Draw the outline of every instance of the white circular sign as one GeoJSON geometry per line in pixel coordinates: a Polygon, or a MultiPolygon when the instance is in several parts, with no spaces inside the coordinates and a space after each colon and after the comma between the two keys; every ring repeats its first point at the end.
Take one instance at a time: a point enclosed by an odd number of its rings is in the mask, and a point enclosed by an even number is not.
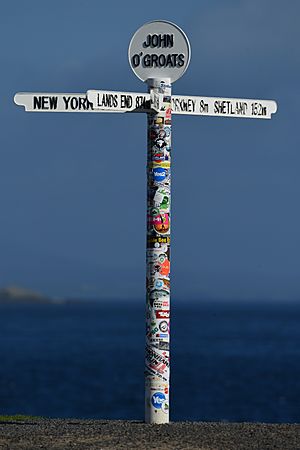
{"type": "Polygon", "coordinates": [[[137,77],[143,81],[152,78],[169,78],[173,82],[180,78],[186,70],[189,64],[191,54],[190,45],[187,37],[183,31],[176,25],[167,21],[152,21],[139,28],[133,36],[129,45],[128,55],[130,65],[137,77]]]}

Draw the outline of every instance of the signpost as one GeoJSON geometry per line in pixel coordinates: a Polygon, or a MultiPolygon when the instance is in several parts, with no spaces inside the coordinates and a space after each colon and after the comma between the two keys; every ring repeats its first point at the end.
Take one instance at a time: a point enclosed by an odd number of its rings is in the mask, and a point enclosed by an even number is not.
{"type": "Polygon", "coordinates": [[[24,106],[26,111],[35,112],[130,112],[146,112],[148,117],[147,191],[146,314],[145,392],[145,422],[150,423],[169,423],[170,367],[170,294],[171,190],[171,114],[184,114],[241,118],[270,119],[277,110],[276,102],[271,100],[259,100],[213,97],[171,95],[171,84],[182,76],[189,64],[191,52],[189,42],[184,32],[176,25],[166,21],[154,21],[141,26],[133,36],[129,46],[128,56],[130,65],[137,77],[148,84],[149,93],[141,93],[89,90],[85,93],[17,93],[14,98],[15,104],[24,106]]]}
{"type": "MultiPolygon", "coordinates": [[[[154,99],[150,102],[150,93],[140,93],[92,90],[88,90],[87,93],[17,93],[13,99],[17,105],[24,106],[26,111],[33,112],[115,112],[119,113],[132,112],[136,112],[149,113],[155,109],[154,99]]],[[[172,115],[180,114],[245,118],[250,118],[271,119],[271,115],[275,113],[277,109],[276,102],[271,100],[258,100],[231,98],[191,96],[185,96],[171,95],[171,102],[172,115]]]]}

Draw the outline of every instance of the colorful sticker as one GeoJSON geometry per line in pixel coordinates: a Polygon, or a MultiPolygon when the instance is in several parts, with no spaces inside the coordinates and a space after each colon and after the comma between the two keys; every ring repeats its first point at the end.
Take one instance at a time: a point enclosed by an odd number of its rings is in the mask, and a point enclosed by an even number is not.
{"type": "Polygon", "coordinates": [[[168,195],[158,191],[154,199],[154,203],[157,208],[161,211],[163,211],[167,212],[170,208],[170,202],[169,197],[168,195]]]}
{"type": "MultiPolygon", "coordinates": [[[[159,319],[169,319],[170,317],[170,311],[168,310],[156,310],[155,313],[156,318],[159,319]]],[[[161,331],[163,331],[162,329],[161,331]]]]}
{"type": "Polygon", "coordinates": [[[152,303],[152,306],[151,303],[151,299],[150,301],[150,305],[151,305],[154,310],[159,309],[169,309],[170,305],[169,298],[169,293],[170,292],[166,291],[165,292],[168,296],[164,296],[163,298],[155,298],[152,303]]]}
{"type": "Polygon", "coordinates": [[[170,228],[169,213],[161,212],[160,212],[158,208],[151,208],[148,215],[148,230],[151,231],[151,228],[152,229],[159,234],[163,235],[168,233],[170,228]]]}
{"type": "MultiPolygon", "coordinates": [[[[162,183],[168,180],[169,176],[169,169],[160,167],[156,167],[158,168],[153,168],[152,170],[154,181],[157,183],[162,183]]],[[[165,157],[165,152],[164,154],[164,159],[165,157]]]]}
{"type": "MultiPolygon", "coordinates": [[[[170,243],[170,236],[148,236],[147,239],[147,247],[150,248],[162,248],[162,245],[166,245],[165,244],[169,245],[170,243]]],[[[166,253],[166,250],[164,250],[162,251],[166,253]]]]}
{"type": "Polygon", "coordinates": [[[161,301],[158,303],[157,302],[157,307],[160,307],[161,303],[159,303],[165,299],[169,299],[169,292],[165,290],[158,290],[154,289],[156,290],[151,291],[149,295],[149,300],[151,307],[153,307],[156,300],[157,300],[161,301]]]}
{"type": "Polygon", "coordinates": [[[166,402],[166,397],[164,393],[160,392],[156,392],[152,395],[151,400],[151,402],[153,406],[157,409],[161,409],[164,402],[166,402]]]}

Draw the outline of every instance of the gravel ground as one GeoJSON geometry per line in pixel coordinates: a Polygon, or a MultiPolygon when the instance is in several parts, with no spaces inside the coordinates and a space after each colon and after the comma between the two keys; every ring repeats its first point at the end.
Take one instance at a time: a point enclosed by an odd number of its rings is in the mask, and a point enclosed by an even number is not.
{"type": "Polygon", "coordinates": [[[300,424],[267,424],[245,423],[224,423],[178,422],[165,425],[149,425],[135,421],[74,420],[70,419],[33,419],[24,421],[8,421],[0,422],[0,449],[10,450],[45,449],[98,449],[143,449],[148,450],[152,449],[177,450],[190,449],[213,450],[247,450],[252,449],[263,450],[268,449],[277,450],[300,450],[300,424]]]}

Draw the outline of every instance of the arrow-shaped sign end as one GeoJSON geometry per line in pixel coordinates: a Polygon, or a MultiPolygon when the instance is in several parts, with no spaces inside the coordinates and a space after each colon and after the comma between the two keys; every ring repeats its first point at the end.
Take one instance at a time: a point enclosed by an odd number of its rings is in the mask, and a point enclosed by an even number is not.
{"type": "Polygon", "coordinates": [[[24,102],[23,100],[22,102],[22,98],[24,94],[25,93],[16,93],[14,96],[14,103],[17,105],[26,107],[24,106],[26,106],[24,102]]]}
{"type": "Polygon", "coordinates": [[[278,108],[277,102],[272,100],[271,102],[270,100],[270,115],[275,114],[277,112],[278,108]]]}

